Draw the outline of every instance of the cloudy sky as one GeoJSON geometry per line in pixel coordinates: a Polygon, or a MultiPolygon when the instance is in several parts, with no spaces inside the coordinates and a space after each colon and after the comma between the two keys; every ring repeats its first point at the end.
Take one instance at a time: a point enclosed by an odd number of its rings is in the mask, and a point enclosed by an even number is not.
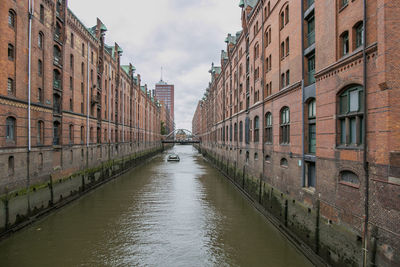
{"type": "Polygon", "coordinates": [[[220,51],[226,48],[224,41],[227,33],[236,33],[240,28],[240,10],[238,6],[239,0],[158,0],[154,1],[142,0],[69,0],[69,6],[73,11],[87,27],[95,25],[98,16],[107,27],[106,41],[109,45],[117,42],[124,50],[122,64],[132,63],[137,69],[137,73],[141,74],[142,83],[146,83],[150,89],[154,89],[155,84],[160,80],[160,67],[164,69],[164,80],[175,85],[175,121],[178,128],[191,129],[191,121],[198,101],[202,96],[210,80],[209,70],[212,62],[219,64],[220,60],[220,51]]]}

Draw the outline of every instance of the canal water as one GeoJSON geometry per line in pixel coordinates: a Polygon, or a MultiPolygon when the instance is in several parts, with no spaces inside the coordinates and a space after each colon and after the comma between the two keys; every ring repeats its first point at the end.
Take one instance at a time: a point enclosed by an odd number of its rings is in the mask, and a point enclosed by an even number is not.
{"type": "Polygon", "coordinates": [[[252,206],[234,187],[230,182],[204,160],[192,146],[175,146],[173,149],[155,157],[148,163],[129,172],[27,228],[0,243],[0,266],[58,266],[286,266],[312,266],[310,262],[299,252],[261,215],[252,206]],[[167,153],[179,153],[181,162],[166,162],[167,153]]]}

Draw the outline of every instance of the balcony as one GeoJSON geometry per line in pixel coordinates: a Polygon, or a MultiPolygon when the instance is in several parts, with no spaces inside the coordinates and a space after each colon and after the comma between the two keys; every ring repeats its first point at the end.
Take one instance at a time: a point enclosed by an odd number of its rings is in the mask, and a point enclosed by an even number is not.
{"type": "Polygon", "coordinates": [[[58,67],[62,68],[62,61],[61,57],[59,57],[55,56],[53,61],[54,65],[58,66],[58,67]]]}
{"type": "Polygon", "coordinates": [[[58,32],[54,33],[54,41],[55,41],[60,44],[62,44],[62,42],[61,33],[56,33],[58,32]]]}

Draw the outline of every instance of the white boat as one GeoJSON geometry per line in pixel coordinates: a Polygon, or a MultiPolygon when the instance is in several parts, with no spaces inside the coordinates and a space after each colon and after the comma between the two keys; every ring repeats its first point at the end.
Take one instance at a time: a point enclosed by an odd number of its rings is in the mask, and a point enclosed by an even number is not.
{"type": "Polygon", "coordinates": [[[176,161],[176,162],[180,161],[180,159],[178,155],[176,154],[171,154],[169,155],[168,156],[167,161],[176,161]]]}

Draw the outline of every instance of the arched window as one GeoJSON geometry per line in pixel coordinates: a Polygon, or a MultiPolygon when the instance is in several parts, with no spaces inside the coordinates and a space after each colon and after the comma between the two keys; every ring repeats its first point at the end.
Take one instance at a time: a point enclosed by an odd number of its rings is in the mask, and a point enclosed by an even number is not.
{"type": "Polygon", "coordinates": [[[254,159],[257,160],[258,160],[258,153],[256,151],[254,154],[254,159]]]}
{"type": "Polygon", "coordinates": [[[254,119],[254,142],[259,142],[259,118],[257,115],[254,119]]]}
{"type": "Polygon", "coordinates": [[[355,185],[359,185],[360,183],[358,176],[358,175],[351,171],[344,170],[346,171],[340,171],[340,182],[355,185]]]}
{"type": "Polygon", "coordinates": [[[308,126],[308,153],[315,154],[316,150],[316,101],[313,97],[308,103],[308,112],[307,116],[308,126]]]}
{"type": "Polygon", "coordinates": [[[14,29],[15,27],[16,22],[15,13],[13,10],[9,10],[8,17],[8,25],[12,28],[14,29]]]}
{"type": "Polygon", "coordinates": [[[265,160],[266,162],[270,162],[271,160],[271,159],[270,155],[266,154],[268,155],[265,155],[265,160]]]}
{"type": "Polygon", "coordinates": [[[249,161],[249,151],[246,151],[246,163],[250,162],[249,161]]]}
{"type": "Polygon", "coordinates": [[[265,116],[265,134],[266,140],[264,140],[268,143],[272,143],[272,139],[273,135],[272,130],[272,115],[269,111],[265,116]]]}
{"type": "Polygon", "coordinates": [[[355,49],[362,46],[363,45],[364,37],[364,28],[363,23],[364,22],[360,21],[353,27],[353,36],[355,36],[354,45],[354,49],[355,49]]]}
{"type": "Polygon", "coordinates": [[[288,167],[288,162],[286,158],[282,158],[280,161],[280,166],[284,167],[288,167]]]}
{"type": "Polygon", "coordinates": [[[351,86],[339,95],[339,114],[338,114],[340,137],[340,144],[348,146],[357,146],[363,144],[362,135],[363,114],[364,112],[363,102],[364,94],[363,87],[358,85],[351,86]]]}
{"type": "Polygon", "coordinates": [[[42,32],[39,32],[38,37],[38,47],[39,49],[43,49],[44,40],[44,36],[42,32]]]}
{"type": "Polygon", "coordinates": [[[240,121],[239,126],[239,142],[243,142],[243,125],[242,121],[240,121]]]}
{"type": "Polygon", "coordinates": [[[349,34],[347,30],[340,35],[340,45],[341,51],[340,49],[341,55],[342,56],[344,56],[348,54],[349,52],[349,34]]]}
{"type": "Polygon", "coordinates": [[[53,145],[60,145],[60,122],[56,121],[53,124],[53,145]]]}
{"type": "Polygon", "coordinates": [[[257,42],[254,47],[254,52],[255,58],[256,60],[259,56],[259,45],[257,42]]]}
{"type": "Polygon", "coordinates": [[[6,140],[9,141],[15,141],[16,135],[16,120],[15,118],[10,116],[11,117],[7,117],[6,122],[6,140]]]}
{"type": "Polygon", "coordinates": [[[59,71],[55,69],[53,71],[53,88],[59,90],[63,89],[62,88],[61,75],[59,71]]]}
{"type": "Polygon", "coordinates": [[[40,120],[39,122],[38,120],[38,126],[37,124],[38,129],[38,133],[37,138],[38,145],[43,145],[44,143],[44,122],[40,120]]]}
{"type": "Polygon", "coordinates": [[[63,65],[62,64],[62,57],[60,48],[56,45],[55,45],[53,49],[54,61],[55,64],[59,66],[63,65]]]}
{"type": "Polygon", "coordinates": [[[289,144],[290,142],[290,112],[288,107],[283,107],[280,114],[280,143],[283,144],[289,144]]]}

